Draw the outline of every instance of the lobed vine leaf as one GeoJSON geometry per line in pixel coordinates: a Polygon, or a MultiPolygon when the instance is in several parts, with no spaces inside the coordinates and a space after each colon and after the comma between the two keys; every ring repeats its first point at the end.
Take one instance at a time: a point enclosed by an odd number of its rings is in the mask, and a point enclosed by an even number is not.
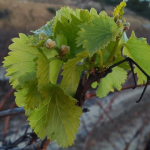
{"type": "Polygon", "coordinates": [[[134,73],[136,73],[138,78],[137,84],[138,83],[140,85],[146,84],[147,80],[147,77],[143,74],[139,68],[135,66],[134,73]]]}
{"type": "Polygon", "coordinates": [[[16,98],[15,101],[18,107],[24,107],[25,105],[25,99],[24,95],[26,94],[26,90],[20,90],[14,93],[14,94],[16,98]]]}
{"type": "Polygon", "coordinates": [[[113,18],[111,18],[108,16],[104,14],[102,14],[98,16],[94,16],[94,19],[88,23],[83,23],[85,24],[79,25],[81,31],[78,32],[79,36],[77,39],[77,46],[79,46],[83,44],[83,48],[85,48],[90,54],[91,55],[98,50],[103,48],[109,44],[111,42],[109,41],[114,41],[116,40],[116,36],[120,33],[122,28],[118,28],[117,24],[114,22],[113,18]]]}
{"type": "Polygon", "coordinates": [[[104,97],[110,92],[114,92],[114,88],[118,89],[116,90],[121,90],[121,84],[125,83],[125,81],[127,77],[127,72],[123,69],[119,67],[115,67],[115,69],[114,67],[112,73],[108,74],[105,78],[102,78],[97,90],[96,95],[100,98],[104,97]]]}
{"type": "MultiPolygon", "coordinates": [[[[123,55],[125,55],[129,57],[135,61],[149,76],[150,74],[150,69],[149,65],[150,59],[150,47],[145,40],[138,39],[135,35],[133,31],[132,34],[128,41],[126,42],[124,47],[123,50],[123,55]]],[[[137,76],[138,76],[140,81],[141,81],[143,77],[141,76],[139,71],[137,71],[137,76]]]]}
{"type": "Polygon", "coordinates": [[[59,34],[57,35],[56,36],[56,43],[59,48],[63,45],[69,45],[67,43],[67,39],[63,34],[59,34]]]}
{"type": "Polygon", "coordinates": [[[60,18],[59,19],[55,21],[53,29],[54,34],[55,38],[58,34],[60,34],[64,35],[67,39],[67,45],[70,46],[70,58],[74,58],[76,55],[77,54],[85,50],[80,46],[77,47],[77,45],[75,39],[79,38],[77,33],[81,30],[80,29],[78,26],[85,22],[89,22],[93,17],[95,15],[99,16],[96,14],[92,8],[90,12],[88,10],[84,10],[76,9],[76,12],[73,12],[73,10],[65,7],[64,7],[57,13],[56,17],[60,18]],[[65,14],[67,15],[64,15],[65,14]]]}
{"type": "Polygon", "coordinates": [[[51,21],[49,21],[43,26],[37,30],[33,31],[30,31],[33,33],[38,36],[41,34],[39,33],[42,33],[46,35],[46,37],[48,37],[52,35],[53,33],[52,29],[55,19],[54,17],[51,21]]]}
{"type": "MultiPolygon", "coordinates": [[[[128,62],[125,62],[119,65],[117,66],[121,68],[122,68],[126,70],[130,70],[130,66],[129,66],[128,62]]],[[[115,64],[125,59],[122,55],[118,55],[116,59],[111,63],[114,64],[115,64]]]]}
{"type": "Polygon", "coordinates": [[[101,50],[103,57],[103,63],[105,64],[109,57],[112,51],[113,46],[114,48],[115,42],[113,41],[111,41],[107,46],[101,49],[101,50]]]}
{"type": "MultiPolygon", "coordinates": [[[[55,17],[45,25],[36,31],[31,31],[34,35],[29,35],[19,34],[19,38],[14,38],[13,43],[8,47],[11,51],[4,61],[4,65],[7,69],[7,76],[10,76],[10,81],[12,85],[18,92],[15,92],[16,100],[16,104],[20,107],[24,107],[27,116],[31,127],[40,138],[43,139],[47,136],[48,139],[52,141],[56,140],[58,145],[62,145],[62,147],[67,147],[72,145],[75,139],[75,135],[78,131],[82,109],[76,105],[81,105],[86,89],[90,85],[94,88],[98,87],[96,94],[101,98],[114,91],[114,89],[120,90],[127,77],[127,70],[129,70],[129,64],[126,62],[114,68],[110,74],[108,68],[113,64],[118,63],[125,58],[121,55],[121,50],[124,45],[123,55],[132,58],[150,77],[150,69],[149,65],[150,59],[150,47],[144,38],[136,38],[133,31],[129,40],[127,37],[125,31],[129,29],[129,23],[121,18],[124,13],[123,9],[126,5],[124,0],[115,9],[113,15],[115,17],[109,17],[105,11],[101,11],[99,15],[93,7],[90,11],[82,9],[78,9],[74,10],[68,7],[63,7],[57,12],[55,17]],[[58,83],[58,77],[61,70],[62,80],[58,83]],[[74,96],[81,91],[80,97],[75,100],[74,96]],[[98,82],[97,75],[105,77],[100,79],[100,85],[98,82]],[[83,71],[87,73],[87,81],[85,75],[82,79],[83,71]],[[81,78],[82,83],[78,84],[81,78]]],[[[147,80],[144,74],[135,66],[134,72],[137,74],[138,80],[138,84],[144,84],[147,80]]]]}
{"type": "Polygon", "coordinates": [[[38,106],[40,102],[42,102],[41,94],[39,92],[37,88],[37,80],[35,77],[35,79],[29,82],[28,83],[25,88],[22,89],[16,92],[15,91],[16,100],[15,100],[17,105],[20,107],[24,107],[25,111],[26,111],[26,115],[29,115],[31,112],[33,110],[38,106]]]}
{"type": "Polygon", "coordinates": [[[36,74],[36,64],[35,60],[37,59],[37,55],[39,54],[39,50],[38,49],[33,47],[29,47],[26,43],[26,42],[28,38],[27,36],[23,34],[19,34],[19,38],[15,38],[11,41],[15,42],[9,46],[9,49],[13,51],[9,52],[9,56],[5,57],[5,60],[3,61],[4,65],[3,66],[7,68],[7,72],[6,76],[10,76],[10,81],[13,88],[19,89],[23,86],[25,82],[29,81],[35,78],[36,74]]]}
{"type": "Polygon", "coordinates": [[[48,22],[43,26],[37,30],[35,31],[30,31],[35,34],[33,35],[29,35],[28,38],[27,43],[29,46],[38,47],[42,47],[45,43],[46,39],[48,39],[48,37],[52,36],[53,32],[52,29],[55,19],[54,17],[52,20],[48,22]]]}
{"type": "Polygon", "coordinates": [[[77,11],[77,13],[71,8],[67,6],[68,7],[62,7],[60,10],[56,11],[56,18],[57,16],[59,21],[60,20],[61,22],[62,16],[66,18],[70,21],[72,21],[72,19],[71,15],[73,15],[77,17],[78,18],[79,18],[79,14],[77,11]]]}
{"type": "Polygon", "coordinates": [[[28,119],[30,121],[29,123],[34,130],[41,139],[44,139],[45,136],[52,141],[56,140],[58,145],[62,145],[62,147],[66,147],[70,146],[74,143],[75,137],[75,135],[78,131],[78,127],[80,122],[79,117],[81,116],[82,112],[81,108],[80,108],[74,104],[78,101],[73,98],[65,93],[64,92],[59,86],[50,84],[44,88],[43,91],[43,95],[45,99],[38,108],[35,109],[31,114],[28,119]]]}
{"type": "MultiPolygon", "coordinates": [[[[53,84],[56,84],[58,76],[60,69],[62,66],[63,62],[61,60],[57,59],[55,57],[55,54],[56,53],[51,53],[50,49],[49,52],[49,55],[48,53],[47,51],[47,57],[41,52],[38,56],[37,65],[37,71],[36,75],[38,79],[38,87],[39,89],[44,86],[50,82],[53,84]],[[52,57],[51,59],[53,58],[54,57],[55,59],[54,59],[50,61],[50,60],[47,59],[48,56],[50,56],[52,57]],[[54,54],[54,56],[53,57],[50,54],[53,54],[54,54]]],[[[42,50],[45,51],[45,49],[42,50]]]]}
{"type": "Polygon", "coordinates": [[[80,65],[77,64],[83,59],[89,56],[89,53],[86,51],[84,51],[80,53],[76,56],[76,58],[71,59],[64,65],[62,74],[63,76],[63,77],[62,81],[60,85],[65,91],[67,93],[72,96],[74,95],[77,89],[77,85],[78,86],[81,74],[81,72],[82,72],[84,68],[80,65]]]}

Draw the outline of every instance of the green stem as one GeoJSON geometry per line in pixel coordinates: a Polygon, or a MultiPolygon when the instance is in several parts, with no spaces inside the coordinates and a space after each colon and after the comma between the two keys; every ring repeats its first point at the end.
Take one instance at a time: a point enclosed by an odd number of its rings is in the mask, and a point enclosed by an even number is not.
{"type": "Polygon", "coordinates": [[[123,43],[119,45],[120,39],[121,38],[117,39],[115,44],[110,55],[108,59],[104,65],[107,67],[114,59],[115,55],[116,57],[118,53],[123,46],[125,44],[123,43]]]}
{"type": "Polygon", "coordinates": [[[102,70],[103,66],[103,58],[102,53],[99,49],[97,52],[99,53],[100,59],[100,70],[102,70]]]}
{"type": "Polygon", "coordinates": [[[50,62],[53,60],[62,60],[60,56],[58,57],[54,57],[49,59],[49,63],[50,62]]]}

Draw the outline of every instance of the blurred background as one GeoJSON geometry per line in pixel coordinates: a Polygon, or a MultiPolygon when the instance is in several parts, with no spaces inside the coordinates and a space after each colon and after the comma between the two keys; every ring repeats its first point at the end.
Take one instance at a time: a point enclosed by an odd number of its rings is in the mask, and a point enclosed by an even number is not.
{"type": "MultiPolygon", "coordinates": [[[[143,89],[143,87],[138,87],[133,90],[133,77],[129,71],[127,80],[121,92],[117,92],[111,93],[106,97],[102,99],[95,97],[94,90],[87,91],[87,100],[85,103],[85,107],[89,108],[90,112],[84,113],[81,118],[81,124],[79,128],[79,132],[76,136],[76,140],[74,145],[64,150],[150,150],[150,88],[148,87],[144,96],[141,102],[137,104],[135,101],[139,99],[143,89]]],[[[17,107],[15,103],[14,91],[9,84],[8,78],[5,77],[5,70],[2,66],[3,58],[9,53],[8,47],[11,43],[11,39],[18,36],[18,33],[30,34],[30,30],[35,30],[39,28],[54,17],[57,10],[58,10],[63,6],[69,6],[73,8],[80,8],[89,9],[93,6],[98,12],[105,10],[111,17],[114,7],[122,0],[0,0],[0,112],[17,107]]],[[[23,114],[3,117],[0,118],[0,149],[4,149],[5,145],[16,145],[10,150],[20,150],[27,142],[37,140],[36,136],[28,126],[27,117],[23,114]],[[31,133],[21,143],[15,141],[27,133],[31,133]],[[18,146],[18,149],[15,147],[18,146]]],[[[125,10],[125,18],[131,24],[127,35],[130,36],[132,30],[134,30],[137,37],[146,37],[148,42],[150,45],[150,0],[128,0],[125,10]]],[[[62,150],[62,148],[57,146],[55,142],[48,144],[47,150],[62,150]]]]}

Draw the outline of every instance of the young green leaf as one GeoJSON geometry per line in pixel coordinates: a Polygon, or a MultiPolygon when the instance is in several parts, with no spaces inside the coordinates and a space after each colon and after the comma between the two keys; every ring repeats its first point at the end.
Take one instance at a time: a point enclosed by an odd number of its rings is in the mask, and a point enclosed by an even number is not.
{"type": "Polygon", "coordinates": [[[31,112],[33,110],[38,106],[41,101],[42,103],[41,99],[41,95],[38,90],[37,87],[37,80],[35,77],[35,79],[29,82],[28,83],[25,88],[22,88],[24,89],[17,91],[19,92],[15,92],[16,100],[15,98],[16,104],[20,107],[24,107],[24,108],[26,112],[26,115],[30,115],[27,112],[31,112]]]}
{"type": "Polygon", "coordinates": [[[69,21],[73,21],[70,19],[72,19],[71,15],[73,15],[77,17],[78,19],[79,17],[78,13],[77,13],[71,8],[67,6],[68,7],[62,7],[60,10],[56,11],[56,18],[57,16],[60,21],[61,21],[62,17],[63,16],[69,20],[69,21]]]}
{"type": "Polygon", "coordinates": [[[33,33],[38,36],[41,34],[39,33],[43,33],[43,34],[47,36],[45,37],[47,37],[51,36],[53,32],[52,29],[55,19],[54,17],[52,20],[48,22],[43,26],[37,30],[35,31],[30,31],[33,33]]]}
{"type": "Polygon", "coordinates": [[[76,12],[73,12],[73,10],[65,7],[63,7],[59,12],[58,10],[58,15],[55,16],[59,18],[59,19],[55,21],[55,26],[54,24],[53,30],[55,37],[59,34],[60,34],[64,35],[67,39],[67,44],[70,48],[70,57],[73,58],[79,53],[83,51],[83,50],[82,46],[78,47],[77,46],[75,39],[79,36],[78,35],[77,33],[81,30],[80,29],[78,26],[85,22],[89,22],[93,17],[94,12],[93,8],[90,13],[88,10],[84,10],[76,9],[76,12]]]}
{"type": "Polygon", "coordinates": [[[58,48],[59,46],[59,48],[63,45],[67,45],[67,38],[62,34],[57,34],[56,37],[56,43],[58,48]]]}
{"type": "Polygon", "coordinates": [[[114,40],[113,42],[112,40],[105,48],[101,49],[102,54],[103,56],[103,60],[104,64],[105,64],[109,57],[112,51],[115,44],[114,40]]]}
{"type": "Polygon", "coordinates": [[[138,83],[140,85],[146,84],[147,80],[147,77],[143,74],[139,68],[135,66],[134,73],[136,73],[138,78],[137,84],[138,83]]]}
{"type": "Polygon", "coordinates": [[[26,43],[26,42],[28,38],[27,36],[23,34],[19,34],[19,37],[21,38],[15,38],[11,41],[15,42],[9,46],[9,49],[13,51],[9,52],[9,56],[5,57],[5,60],[3,61],[4,65],[2,66],[8,68],[6,76],[10,76],[10,81],[13,88],[19,89],[23,86],[25,82],[29,81],[35,78],[36,74],[36,64],[35,60],[37,59],[37,55],[39,54],[39,50],[38,49],[33,47],[29,47],[26,43]],[[20,81],[20,77],[21,78],[24,77],[24,79],[20,81]]]}
{"type": "Polygon", "coordinates": [[[25,105],[25,99],[24,95],[26,94],[26,90],[22,89],[24,90],[20,90],[14,93],[15,96],[15,98],[16,96],[15,101],[18,107],[24,107],[25,105]]]}
{"type": "Polygon", "coordinates": [[[96,88],[98,84],[97,81],[95,83],[94,81],[91,85],[92,88],[96,88]]]}
{"type": "MultiPolygon", "coordinates": [[[[121,68],[125,69],[126,70],[130,70],[131,69],[128,63],[129,62],[125,62],[123,63],[119,65],[117,65],[121,68]]],[[[117,58],[111,63],[113,64],[117,63],[125,59],[122,55],[118,55],[117,58]]]]}
{"type": "Polygon", "coordinates": [[[72,96],[74,95],[77,89],[77,85],[78,86],[81,74],[81,73],[83,70],[82,66],[78,65],[77,64],[83,59],[89,56],[89,53],[86,51],[84,51],[80,53],[75,57],[77,58],[71,59],[64,65],[63,69],[64,71],[62,73],[63,77],[62,81],[60,85],[64,90],[67,93],[72,96]]]}
{"type": "Polygon", "coordinates": [[[127,72],[123,69],[119,67],[115,67],[115,69],[114,67],[112,73],[108,74],[105,78],[102,78],[97,91],[96,94],[99,98],[105,97],[109,92],[114,92],[114,88],[118,89],[116,90],[121,90],[121,84],[125,83],[125,81],[127,77],[127,72]]]}
{"type": "Polygon", "coordinates": [[[54,58],[58,58],[56,57],[60,55],[59,54],[55,49],[51,49],[51,50],[45,47],[41,47],[40,49],[41,49],[45,56],[49,61],[53,59],[54,58]]]}
{"type": "Polygon", "coordinates": [[[26,100],[24,101],[26,109],[27,108],[28,109],[32,109],[32,110],[36,108],[39,104],[41,101],[41,96],[37,88],[37,83],[38,85],[36,77],[35,79],[30,81],[29,83],[28,81],[28,85],[24,88],[26,90],[26,94],[24,96],[26,100]]]}
{"type": "MultiPolygon", "coordinates": [[[[51,82],[52,84],[56,84],[58,76],[60,69],[62,66],[63,62],[61,60],[57,59],[54,57],[56,59],[51,60],[51,61],[47,59],[45,55],[41,52],[38,56],[37,65],[37,73],[36,73],[38,80],[38,87],[39,89],[44,86],[48,83],[51,82]]],[[[51,53],[50,51],[49,53],[51,53]]]]}
{"type": "Polygon", "coordinates": [[[43,26],[37,30],[35,31],[30,31],[35,34],[33,35],[29,35],[28,37],[27,44],[30,46],[38,47],[42,47],[45,43],[46,39],[50,36],[52,36],[53,32],[52,29],[54,22],[55,18],[53,19],[52,20],[48,22],[43,26]]]}
{"type": "Polygon", "coordinates": [[[116,36],[120,33],[122,28],[118,28],[117,24],[114,22],[113,18],[111,18],[106,15],[98,15],[100,16],[95,16],[93,20],[91,22],[80,25],[79,26],[81,30],[81,31],[78,32],[79,36],[77,39],[77,46],[79,46],[83,44],[83,48],[85,48],[91,55],[98,50],[103,48],[109,44],[111,42],[109,41],[114,41],[116,40],[116,36]]]}
{"type": "Polygon", "coordinates": [[[75,41],[75,39],[78,37],[77,32],[81,29],[79,29],[78,25],[81,24],[81,20],[80,20],[73,15],[71,15],[72,21],[70,22],[68,22],[68,19],[66,17],[62,16],[61,17],[61,23],[58,19],[57,23],[55,27],[54,34],[56,38],[56,35],[61,34],[63,34],[66,38],[67,36],[68,47],[69,45],[71,50],[70,53],[71,57],[75,57],[76,54],[82,51],[83,51],[82,47],[77,48],[75,41]]]}
{"type": "Polygon", "coordinates": [[[92,8],[90,10],[90,14],[94,16],[96,16],[98,14],[96,9],[92,8]]]}
{"type": "Polygon", "coordinates": [[[80,122],[79,117],[81,116],[82,112],[81,108],[80,108],[74,104],[78,101],[66,94],[59,86],[55,85],[49,85],[49,86],[43,89],[43,95],[45,99],[39,107],[34,110],[31,114],[28,119],[30,121],[29,123],[34,130],[41,139],[44,139],[45,136],[52,141],[56,140],[58,145],[62,145],[62,147],[66,147],[70,146],[74,143],[75,137],[75,135],[78,131],[79,124],[80,122]]]}
{"type": "Polygon", "coordinates": [[[25,106],[25,102],[26,98],[25,99],[26,89],[21,89],[23,90],[20,90],[14,93],[15,97],[16,97],[15,100],[16,103],[18,107],[24,107],[25,111],[25,113],[28,117],[31,113],[33,111],[31,109],[27,109],[25,106]]]}
{"type": "Polygon", "coordinates": [[[28,39],[26,43],[30,46],[36,47],[40,47],[44,45],[45,41],[46,40],[39,40],[39,36],[37,35],[30,35],[29,34],[28,39]]]}
{"type": "MultiPolygon", "coordinates": [[[[135,61],[149,76],[150,74],[150,69],[149,65],[150,61],[150,47],[145,40],[138,39],[135,35],[133,31],[132,34],[128,41],[125,43],[125,47],[123,49],[123,55],[127,55],[125,56],[129,57],[135,61]]],[[[140,75],[136,75],[139,76],[140,78],[140,75]]]]}

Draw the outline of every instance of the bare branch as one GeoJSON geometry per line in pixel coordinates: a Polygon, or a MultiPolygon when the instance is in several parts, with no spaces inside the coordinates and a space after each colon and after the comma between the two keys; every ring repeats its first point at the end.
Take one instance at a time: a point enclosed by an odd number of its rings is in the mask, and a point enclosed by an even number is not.
{"type": "MultiPolygon", "coordinates": [[[[90,93],[86,94],[86,98],[85,99],[87,100],[92,97],[96,96],[96,93],[94,92],[92,93],[90,93]]],[[[129,89],[131,89],[136,85],[128,85],[130,86],[126,86],[122,87],[121,91],[129,89]]],[[[141,87],[145,86],[145,84],[143,85],[137,85],[137,87],[141,87]]],[[[114,92],[118,92],[118,90],[114,90],[114,92]]],[[[150,84],[150,83],[148,84],[149,86],[150,84]]]]}
{"type": "Polygon", "coordinates": [[[14,89],[11,89],[7,94],[3,100],[1,101],[0,106],[0,111],[1,109],[4,104],[14,91],[14,89]]]}
{"type": "Polygon", "coordinates": [[[24,109],[23,108],[22,106],[21,108],[7,109],[9,110],[1,111],[0,114],[0,118],[4,118],[3,117],[16,115],[25,113],[24,109]]]}
{"type": "Polygon", "coordinates": [[[120,131],[120,127],[119,129],[116,123],[115,123],[113,119],[112,119],[108,113],[103,107],[101,103],[96,99],[94,99],[98,106],[102,109],[104,113],[109,119],[115,127],[118,132],[120,135],[125,144],[127,143],[125,138],[124,135],[123,136],[121,129],[120,131]]]}
{"type": "Polygon", "coordinates": [[[41,148],[42,140],[39,139],[38,141],[22,149],[25,150],[40,150],[41,148]]]}
{"type": "MultiPolygon", "coordinates": [[[[102,120],[105,113],[104,112],[103,110],[103,112],[100,116],[96,123],[94,124],[92,129],[88,134],[86,138],[85,143],[83,149],[84,150],[86,150],[87,147],[89,142],[90,138],[95,130],[97,126],[101,121],[102,120]]],[[[109,110],[112,104],[120,94],[122,92],[120,92],[114,96],[105,108],[104,111],[105,109],[105,111],[109,110]]]]}

